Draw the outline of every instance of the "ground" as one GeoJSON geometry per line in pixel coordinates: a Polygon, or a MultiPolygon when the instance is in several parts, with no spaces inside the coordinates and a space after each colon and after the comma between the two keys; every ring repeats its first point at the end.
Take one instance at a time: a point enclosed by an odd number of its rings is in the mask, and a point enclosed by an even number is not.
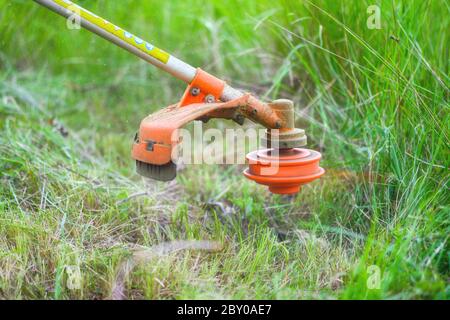
{"type": "MultiPolygon", "coordinates": [[[[323,153],[324,178],[305,187],[297,197],[276,196],[242,176],[243,165],[188,165],[180,171],[176,180],[170,183],[148,182],[135,174],[129,148],[141,118],[179,99],[184,85],[177,80],[83,30],[69,30],[61,18],[30,1],[0,0],[0,298],[25,299],[181,299],[186,298],[319,299],[446,299],[450,295],[448,238],[449,232],[449,64],[448,53],[449,7],[446,1],[235,1],[114,1],[82,1],[78,3],[188,61],[268,100],[288,97],[296,102],[297,125],[306,130],[310,147],[323,153]],[[380,14],[377,27],[375,17],[377,7],[380,14]]],[[[232,124],[217,120],[208,126],[223,128],[232,124]]]]}

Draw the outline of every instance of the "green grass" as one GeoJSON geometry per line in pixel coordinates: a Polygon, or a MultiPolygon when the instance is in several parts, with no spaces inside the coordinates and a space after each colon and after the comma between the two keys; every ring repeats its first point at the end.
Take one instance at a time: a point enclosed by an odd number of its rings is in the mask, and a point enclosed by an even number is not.
{"type": "MultiPolygon", "coordinates": [[[[320,298],[357,299],[449,299],[449,122],[449,4],[445,1],[375,1],[381,8],[382,30],[371,30],[366,27],[368,1],[148,1],[82,1],[78,2],[181,58],[269,99],[283,97],[295,100],[299,126],[307,129],[309,147],[323,152],[326,177],[306,187],[293,200],[273,195],[241,176],[242,166],[222,166],[192,165],[181,171],[175,183],[150,183],[136,176],[129,150],[141,117],[180,98],[184,85],[87,32],[66,30],[64,20],[30,1],[0,0],[0,298],[25,299],[109,299],[120,266],[132,253],[135,245],[150,247],[172,240],[208,240],[221,242],[223,250],[212,253],[191,250],[165,254],[137,266],[125,279],[125,296],[130,299],[235,298],[299,299],[320,298]],[[70,269],[80,269],[81,287],[70,289],[70,269]],[[374,278],[373,267],[380,271],[380,287],[371,287],[374,278]]],[[[229,123],[213,122],[222,128],[229,123]]]]}

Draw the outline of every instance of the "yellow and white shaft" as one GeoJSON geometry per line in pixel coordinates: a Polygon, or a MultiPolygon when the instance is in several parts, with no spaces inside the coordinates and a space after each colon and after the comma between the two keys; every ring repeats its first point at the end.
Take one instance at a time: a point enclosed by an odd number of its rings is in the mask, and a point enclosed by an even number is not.
{"type": "Polygon", "coordinates": [[[65,17],[80,23],[81,26],[139,57],[159,68],[166,71],[186,83],[190,83],[196,74],[196,68],[182,61],[138,37],[115,25],[78,5],[68,0],[33,0],[36,2],[65,17]]]}
{"type": "MultiPolygon", "coordinates": [[[[187,83],[191,83],[196,74],[197,69],[159,48],[102,18],[74,3],[68,0],[34,0],[34,1],[67,18],[79,22],[81,26],[137,56],[157,67],[171,74],[177,78],[187,83]]],[[[221,101],[228,101],[239,97],[244,94],[240,91],[235,89],[226,84],[221,97],[221,101]]]]}

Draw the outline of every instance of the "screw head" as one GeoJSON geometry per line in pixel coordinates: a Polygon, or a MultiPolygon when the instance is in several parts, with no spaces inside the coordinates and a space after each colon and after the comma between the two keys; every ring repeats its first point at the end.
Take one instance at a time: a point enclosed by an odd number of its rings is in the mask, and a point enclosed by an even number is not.
{"type": "Polygon", "coordinates": [[[234,120],[240,125],[243,125],[245,120],[244,116],[241,114],[237,114],[234,120]]]}
{"type": "Polygon", "coordinates": [[[208,103],[214,103],[216,100],[214,96],[210,94],[205,97],[205,102],[208,103]]]}
{"type": "Polygon", "coordinates": [[[198,96],[200,93],[200,89],[196,87],[195,87],[193,88],[192,88],[190,93],[191,93],[192,96],[198,96]]]}

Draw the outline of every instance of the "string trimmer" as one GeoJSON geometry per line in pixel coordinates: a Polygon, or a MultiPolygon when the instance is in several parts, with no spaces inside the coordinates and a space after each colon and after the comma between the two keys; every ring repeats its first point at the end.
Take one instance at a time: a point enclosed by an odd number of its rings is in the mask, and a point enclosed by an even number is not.
{"type": "Polygon", "coordinates": [[[81,26],[165,71],[188,84],[186,89],[179,102],[146,117],[142,121],[132,147],[132,156],[136,161],[137,172],[143,176],[162,181],[169,181],[176,177],[176,159],[173,159],[173,151],[181,141],[177,130],[193,120],[208,120],[212,118],[230,119],[242,125],[246,118],[267,128],[262,142],[269,148],[252,152],[247,155],[249,166],[243,173],[246,177],[260,184],[267,185],[272,193],[289,194],[297,193],[302,185],[312,181],[323,175],[325,171],[318,165],[321,157],[320,152],[301,148],[306,145],[305,131],[294,127],[294,106],[290,100],[277,100],[270,103],[263,102],[251,94],[235,89],[223,81],[199,68],[195,68],[136,36],[102,18],[67,0],[34,0],[38,3],[65,17],[79,22],[81,26]]]}

